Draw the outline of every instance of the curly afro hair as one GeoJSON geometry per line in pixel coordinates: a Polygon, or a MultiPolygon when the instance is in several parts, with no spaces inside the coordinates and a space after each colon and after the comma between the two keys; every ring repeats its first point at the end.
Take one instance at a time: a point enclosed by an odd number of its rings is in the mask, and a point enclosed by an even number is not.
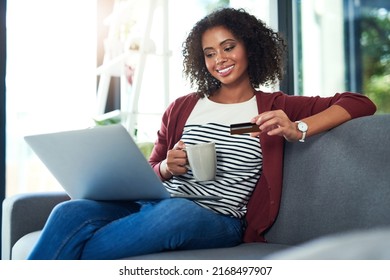
{"type": "Polygon", "coordinates": [[[257,88],[261,85],[268,85],[273,84],[282,79],[284,66],[284,57],[286,49],[286,45],[282,37],[267,26],[264,22],[249,14],[244,9],[224,8],[213,12],[196,23],[183,44],[183,75],[190,80],[191,86],[197,87],[197,93],[200,97],[211,96],[222,84],[210,74],[206,67],[204,55],[202,47],[202,36],[204,32],[213,27],[222,26],[226,28],[239,40],[243,42],[247,51],[249,64],[248,69],[249,78],[253,87],[257,88]]]}

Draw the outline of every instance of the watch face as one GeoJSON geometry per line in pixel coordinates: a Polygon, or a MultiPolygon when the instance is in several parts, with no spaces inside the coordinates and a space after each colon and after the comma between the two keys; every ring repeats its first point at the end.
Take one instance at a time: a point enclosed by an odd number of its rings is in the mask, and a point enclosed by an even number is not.
{"type": "Polygon", "coordinates": [[[298,125],[298,129],[302,132],[306,132],[308,128],[307,124],[303,122],[299,122],[298,125]]]}

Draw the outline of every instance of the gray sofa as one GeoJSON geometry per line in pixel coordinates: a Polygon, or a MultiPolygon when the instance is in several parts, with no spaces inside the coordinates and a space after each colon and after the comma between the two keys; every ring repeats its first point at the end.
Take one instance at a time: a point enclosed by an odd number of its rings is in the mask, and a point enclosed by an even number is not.
{"type": "MultiPolygon", "coordinates": [[[[323,258],[388,258],[390,239],[390,115],[374,115],[353,120],[325,133],[309,138],[306,143],[286,143],[282,200],[279,214],[275,223],[266,233],[267,243],[249,243],[230,248],[189,251],[173,251],[141,256],[132,259],[244,259],[323,258]],[[346,245],[345,240],[350,240],[347,235],[351,233],[356,243],[346,245]],[[371,248],[369,257],[362,251],[356,251],[356,248],[371,248]],[[326,254],[320,254],[324,248],[324,238],[326,246],[326,254]],[[354,254],[348,254],[349,250],[354,250],[354,254]],[[387,250],[387,254],[383,254],[380,250],[387,250]],[[378,243],[387,244],[379,247],[378,243]]],[[[3,203],[2,246],[2,259],[17,259],[24,258],[33,245],[53,206],[69,197],[63,193],[34,193],[19,195],[7,198],[3,203]]]]}

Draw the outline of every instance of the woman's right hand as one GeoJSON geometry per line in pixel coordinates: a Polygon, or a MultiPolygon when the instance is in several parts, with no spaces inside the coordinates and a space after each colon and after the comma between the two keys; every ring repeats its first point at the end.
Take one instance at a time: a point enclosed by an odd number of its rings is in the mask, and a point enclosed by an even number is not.
{"type": "Polygon", "coordinates": [[[186,165],[188,164],[187,155],[184,149],[185,149],[185,144],[184,142],[180,140],[180,141],[176,143],[172,150],[168,150],[166,159],[161,163],[160,168],[160,172],[163,178],[167,180],[171,178],[174,175],[180,175],[185,174],[187,171],[186,165]]]}

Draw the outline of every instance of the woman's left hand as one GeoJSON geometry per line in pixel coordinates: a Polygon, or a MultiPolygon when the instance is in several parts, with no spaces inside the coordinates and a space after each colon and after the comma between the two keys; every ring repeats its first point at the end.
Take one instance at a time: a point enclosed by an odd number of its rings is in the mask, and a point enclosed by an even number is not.
{"type": "Polygon", "coordinates": [[[251,136],[256,137],[263,133],[266,133],[271,136],[283,136],[287,141],[292,142],[299,140],[301,137],[301,132],[298,131],[296,123],[290,120],[283,110],[275,110],[273,111],[268,111],[260,114],[255,117],[251,120],[252,123],[256,123],[259,126],[260,132],[251,133],[251,136]]]}

